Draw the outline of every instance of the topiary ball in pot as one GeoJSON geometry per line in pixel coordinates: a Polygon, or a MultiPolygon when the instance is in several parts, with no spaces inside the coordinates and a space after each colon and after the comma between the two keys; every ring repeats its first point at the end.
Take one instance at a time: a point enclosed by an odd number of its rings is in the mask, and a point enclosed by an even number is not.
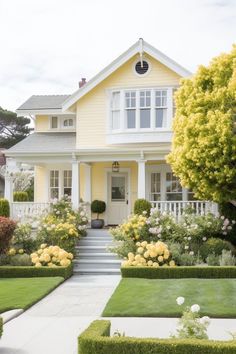
{"type": "Polygon", "coordinates": [[[94,200],[91,204],[91,209],[92,213],[98,214],[96,219],[92,219],[91,223],[91,227],[97,229],[103,228],[104,224],[104,220],[103,219],[99,219],[99,215],[105,212],[106,208],[106,204],[104,201],[98,200],[94,200]]]}

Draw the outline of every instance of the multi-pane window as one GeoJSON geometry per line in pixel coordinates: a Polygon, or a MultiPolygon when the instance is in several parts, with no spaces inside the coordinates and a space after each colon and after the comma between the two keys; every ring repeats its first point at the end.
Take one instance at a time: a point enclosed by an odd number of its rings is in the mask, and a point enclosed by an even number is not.
{"type": "Polygon", "coordinates": [[[57,170],[51,170],[50,173],[50,199],[59,198],[59,171],[57,170]]]}
{"type": "Polygon", "coordinates": [[[156,172],[152,173],[151,174],[151,191],[150,200],[152,201],[156,201],[161,200],[161,174],[156,172]]]}
{"type": "Polygon", "coordinates": [[[136,127],[136,91],[127,91],[125,94],[125,101],[126,119],[126,125],[128,129],[135,129],[136,127]]]}
{"type": "Polygon", "coordinates": [[[167,201],[171,201],[182,200],[182,187],[178,178],[171,172],[167,172],[166,175],[166,199],[167,201]]]}
{"type": "Polygon", "coordinates": [[[150,128],[151,124],[151,92],[150,90],[146,90],[144,91],[140,91],[140,128],[150,128]]]}
{"type": "Polygon", "coordinates": [[[69,196],[71,196],[72,188],[72,171],[70,170],[64,170],[63,173],[63,178],[64,176],[63,183],[63,194],[69,196]]]}
{"type": "Polygon", "coordinates": [[[156,90],[155,93],[155,127],[158,128],[165,128],[167,125],[167,90],[156,90]]]}
{"type": "Polygon", "coordinates": [[[73,127],[74,123],[74,120],[71,118],[67,119],[66,118],[63,122],[63,126],[66,127],[73,127]]]}
{"type": "Polygon", "coordinates": [[[53,129],[57,129],[58,127],[58,117],[56,116],[52,116],[51,119],[51,128],[53,129]]]}
{"type": "Polygon", "coordinates": [[[117,92],[113,92],[112,95],[111,109],[112,111],[112,129],[115,130],[120,129],[120,93],[119,91],[117,92]]]}

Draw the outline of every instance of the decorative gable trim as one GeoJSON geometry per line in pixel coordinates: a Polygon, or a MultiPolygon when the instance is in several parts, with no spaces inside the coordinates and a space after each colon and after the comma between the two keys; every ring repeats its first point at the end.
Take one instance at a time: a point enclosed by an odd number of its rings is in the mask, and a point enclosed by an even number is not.
{"type": "Polygon", "coordinates": [[[95,87],[101,82],[109,76],[131,58],[138,53],[142,51],[148,54],[173,71],[182,77],[187,77],[192,75],[192,73],[180,65],[160,51],[141,39],[137,42],[105,68],[84,85],[83,87],[79,89],[73,94],[63,103],[62,108],[63,111],[70,110],[75,103],[95,87]]]}

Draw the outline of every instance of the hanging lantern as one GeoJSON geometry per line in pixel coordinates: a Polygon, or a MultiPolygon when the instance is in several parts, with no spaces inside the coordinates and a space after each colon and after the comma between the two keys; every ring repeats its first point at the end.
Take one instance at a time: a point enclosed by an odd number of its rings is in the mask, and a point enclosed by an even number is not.
{"type": "Polygon", "coordinates": [[[119,172],[119,170],[120,166],[118,161],[114,161],[112,164],[112,172],[117,172],[115,173],[119,172]]]}

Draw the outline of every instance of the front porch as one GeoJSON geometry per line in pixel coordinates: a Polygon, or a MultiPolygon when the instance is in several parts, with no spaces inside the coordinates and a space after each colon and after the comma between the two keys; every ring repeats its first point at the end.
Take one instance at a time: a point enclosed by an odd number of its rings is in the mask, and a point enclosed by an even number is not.
{"type": "Polygon", "coordinates": [[[102,161],[91,161],[91,158],[84,162],[74,158],[69,162],[68,160],[61,163],[38,162],[35,166],[35,191],[34,202],[13,202],[13,189],[10,176],[6,180],[7,186],[6,190],[8,194],[6,196],[11,203],[11,217],[20,220],[29,216],[37,216],[49,209],[52,199],[61,197],[66,194],[70,196],[74,207],[77,208],[82,204],[90,213],[90,205],[93,199],[97,199],[105,201],[107,206],[106,211],[102,216],[105,220],[105,225],[113,225],[121,223],[133,210],[134,203],[137,198],[144,198],[150,201],[154,207],[161,211],[171,213],[177,218],[181,216],[185,208],[191,206],[197,214],[203,215],[209,212],[217,215],[218,211],[217,205],[211,202],[194,200],[193,193],[182,187],[177,179],[172,172],[170,166],[162,159],[157,160],[145,158],[131,159],[128,156],[123,159],[117,159],[118,165],[118,170],[116,171],[112,168],[113,158],[107,158],[102,161]]]}

